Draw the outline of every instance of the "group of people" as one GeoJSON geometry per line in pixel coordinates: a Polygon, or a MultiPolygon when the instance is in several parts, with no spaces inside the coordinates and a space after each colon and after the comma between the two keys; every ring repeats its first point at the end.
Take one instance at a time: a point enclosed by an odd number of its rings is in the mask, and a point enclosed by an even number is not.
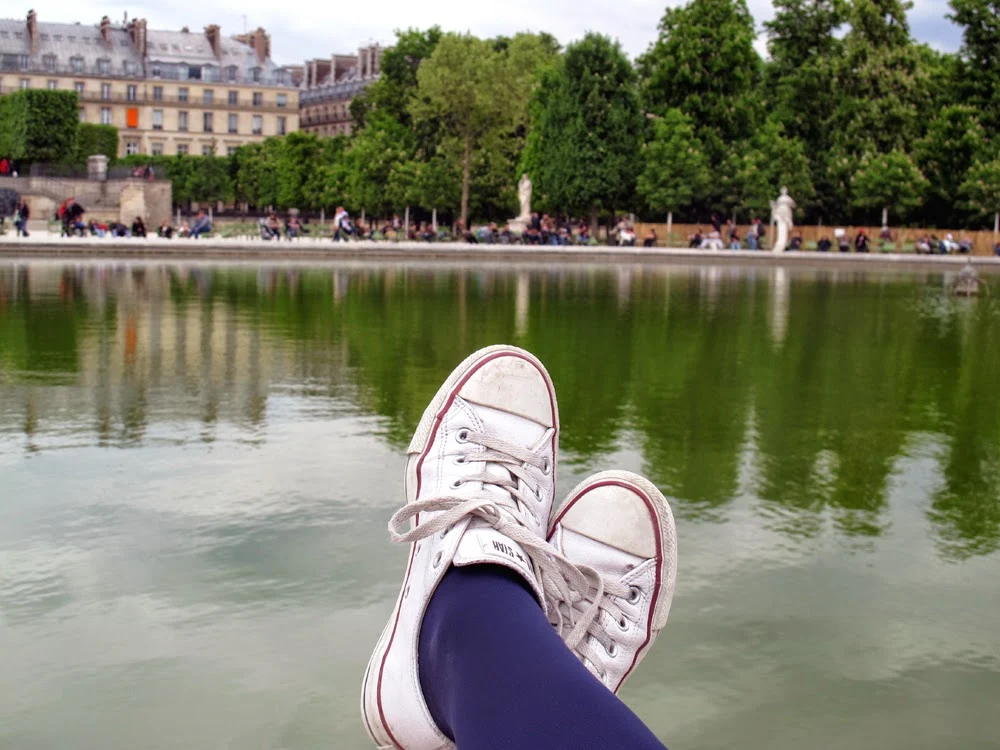
{"type": "Polygon", "coordinates": [[[300,237],[303,233],[303,225],[298,215],[293,213],[288,216],[282,225],[276,213],[272,211],[267,217],[259,219],[260,233],[261,238],[265,240],[276,240],[281,239],[283,233],[286,238],[290,240],[300,237]]]}
{"type": "MultiPolygon", "coordinates": [[[[707,233],[699,226],[688,238],[689,248],[720,250],[726,248],[736,250],[743,249],[743,241],[741,237],[739,228],[733,219],[728,220],[724,228],[720,217],[713,213],[710,222],[713,229],[707,233]]],[[[763,247],[765,240],[767,228],[759,218],[755,218],[746,232],[746,249],[757,250],[763,247]]]]}
{"type": "MultiPolygon", "coordinates": [[[[103,222],[93,218],[84,222],[85,208],[71,196],[60,205],[56,213],[56,218],[61,224],[61,236],[74,236],[147,238],[148,234],[144,218],[136,216],[130,227],[121,221],[103,222]]],[[[175,227],[165,218],[157,231],[157,237],[170,239],[176,236],[184,238],[198,238],[210,233],[213,229],[212,220],[204,210],[199,210],[192,225],[188,225],[187,221],[181,221],[179,226],[175,227]]],[[[26,225],[28,215],[25,203],[23,223],[26,225]]]]}

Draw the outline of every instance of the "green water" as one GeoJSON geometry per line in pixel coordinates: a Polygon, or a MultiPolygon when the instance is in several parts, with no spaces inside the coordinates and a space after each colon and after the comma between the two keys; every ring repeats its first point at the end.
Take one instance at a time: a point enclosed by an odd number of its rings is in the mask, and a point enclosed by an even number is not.
{"type": "Polygon", "coordinates": [[[1000,730],[1000,303],[951,299],[940,275],[892,276],[734,268],[512,269],[503,268],[170,266],[137,264],[17,265],[0,261],[0,748],[200,749],[368,747],[357,713],[360,675],[398,591],[406,551],[388,544],[385,522],[401,501],[403,450],[426,403],[453,366],[476,347],[504,341],[526,346],[546,361],[557,387],[563,421],[560,491],[596,469],[625,468],[650,474],[673,503],[680,541],[679,579],[670,624],[622,696],[671,748],[997,748],[1000,730]]]}

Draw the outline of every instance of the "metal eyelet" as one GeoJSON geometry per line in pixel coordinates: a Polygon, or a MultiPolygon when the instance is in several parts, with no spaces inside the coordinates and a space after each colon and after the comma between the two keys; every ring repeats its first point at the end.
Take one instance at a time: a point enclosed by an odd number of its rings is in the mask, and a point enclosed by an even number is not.
{"type": "Polygon", "coordinates": [[[461,487],[461,486],[465,484],[464,480],[459,479],[455,479],[451,484],[451,489],[457,489],[461,487]]]}
{"type": "Polygon", "coordinates": [[[463,455],[455,456],[454,463],[458,465],[462,465],[466,463],[467,461],[466,457],[463,455]]]}
{"type": "Polygon", "coordinates": [[[624,616],[618,620],[617,624],[619,628],[622,632],[627,632],[630,626],[629,623],[624,616]]]}
{"type": "Polygon", "coordinates": [[[443,556],[443,552],[439,551],[434,558],[432,563],[432,567],[435,568],[439,567],[443,556]]]}
{"type": "Polygon", "coordinates": [[[628,599],[628,603],[635,604],[639,602],[641,595],[641,590],[634,586],[630,586],[630,593],[628,599]]]}
{"type": "Polygon", "coordinates": [[[467,443],[469,438],[469,431],[464,429],[456,433],[456,438],[457,442],[462,443],[467,443]]]}
{"type": "Polygon", "coordinates": [[[440,538],[444,539],[450,532],[451,531],[453,527],[449,526],[444,529],[440,532],[440,538]]]}
{"type": "Polygon", "coordinates": [[[548,476],[551,472],[551,463],[548,457],[544,457],[543,460],[542,471],[543,475],[548,476]]]}
{"type": "Polygon", "coordinates": [[[617,644],[613,643],[608,647],[606,648],[607,654],[612,658],[616,657],[618,653],[618,649],[617,644]]]}

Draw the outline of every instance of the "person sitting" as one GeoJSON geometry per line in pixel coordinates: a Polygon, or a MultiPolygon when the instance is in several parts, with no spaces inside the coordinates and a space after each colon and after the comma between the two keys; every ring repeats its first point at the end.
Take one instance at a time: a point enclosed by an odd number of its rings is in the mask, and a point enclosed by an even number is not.
{"type": "Polygon", "coordinates": [[[721,232],[712,230],[701,242],[700,249],[723,250],[723,243],[721,237],[721,232]]]}
{"type": "Polygon", "coordinates": [[[994,245],[993,249],[996,256],[1000,256],[1000,242],[999,242],[994,245]]]}
{"type": "Polygon", "coordinates": [[[99,224],[96,220],[92,219],[87,223],[86,229],[90,235],[103,238],[108,230],[107,226],[99,224]]]}
{"type": "Polygon", "coordinates": [[[760,249],[761,241],[764,237],[765,229],[760,219],[759,218],[755,218],[747,234],[748,249],[755,250],[760,249]]]}
{"type": "Polygon", "coordinates": [[[355,230],[350,220],[349,213],[341,206],[337,206],[334,221],[334,241],[346,241],[347,238],[355,236],[355,230]]]}
{"type": "Polygon", "coordinates": [[[186,238],[190,237],[190,229],[188,223],[183,219],[180,225],[177,230],[178,238],[186,238]]]}
{"type": "Polygon", "coordinates": [[[971,254],[974,246],[972,239],[967,236],[959,240],[958,247],[958,252],[961,254],[971,254]]]}
{"type": "Polygon", "coordinates": [[[643,241],[643,247],[648,248],[655,247],[658,240],[658,236],[655,228],[651,227],[649,231],[645,237],[643,241]]]}
{"type": "Polygon", "coordinates": [[[917,254],[930,254],[932,250],[930,239],[926,234],[916,240],[914,247],[917,254]]]}
{"type": "Polygon", "coordinates": [[[790,241],[789,248],[790,251],[801,251],[803,244],[803,237],[801,232],[796,232],[792,237],[790,241]]]}
{"type": "Polygon", "coordinates": [[[863,228],[858,230],[858,233],[854,240],[855,252],[860,253],[869,253],[869,244],[870,240],[863,228]]]}
{"type": "Polygon", "coordinates": [[[701,227],[698,227],[694,233],[689,236],[689,248],[700,248],[704,240],[703,235],[703,231],[701,227]]]}
{"type": "Polygon", "coordinates": [[[128,228],[122,223],[117,221],[111,223],[109,229],[112,237],[125,237],[129,236],[128,228]]]}
{"type": "Polygon", "coordinates": [[[733,250],[740,250],[742,246],[738,231],[735,225],[730,229],[729,235],[729,239],[730,243],[729,247],[733,250]]]}
{"type": "Polygon", "coordinates": [[[948,233],[941,244],[942,248],[941,247],[942,254],[948,254],[957,252],[959,248],[958,243],[955,242],[952,234],[948,233]]]}
{"type": "Polygon", "coordinates": [[[137,216],[131,227],[131,233],[133,237],[138,237],[145,238],[147,235],[146,227],[142,218],[137,216]]]}
{"type": "Polygon", "coordinates": [[[159,228],[157,233],[160,238],[171,239],[173,235],[174,231],[173,227],[170,225],[169,221],[165,219],[161,224],[159,228]]]}
{"type": "Polygon", "coordinates": [[[269,216],[268,218],[261,217],[258,222],[259,226],[260,238],[266,241],[277,239],[279,236],[277,232],[273,227],[269,216]]]}
{"type": "Polygon", "coordinates": [[[190,237],[196,239],[206,234],[211,233],[212,229],[212,223],[205,210],[198,210],[195,221],[190,230],[190,237]]]}
{"type": "Polygon", "coordinates": [[[577,235],[577,244],[584,245],[589,245],[591,239],[589,226],[585,222],[581,222],[577,235]]]}
{"type": "Polygon", "coordinates": [[[820,238],[817,244],[817,248],[819,252],[829,252],[832,246],[831,240],[826,236],[820,238]]]}
{"type": "Polygon", "coordinates": [[[836,228],[834,234],[836,240],[837,240],[839,251],[845,253],[849,251],[850,245],[847,232],[842,228],[836,228]]]}
{"type": "Polygon", "coordinates": [[[508,224],[503,226],[498,235],[498,240],[499,244],[509,245],[514,243],[515,238],[508,224]]]}
{"type": "Polygon", "coordinates": [[[83,236],[86,226],[82,218],[85,212],[84,208],[72,198],[70,198],[64,214],[65,231],[68,236],[74,233],[83,236]]]}
{"type": "Polygon", "coordinates": [[[285,231],[287,239],[291,240],[300,236],[302,232],[302,226],[299,217],[293,214],[287,218],[285,226],[285,231]]]}

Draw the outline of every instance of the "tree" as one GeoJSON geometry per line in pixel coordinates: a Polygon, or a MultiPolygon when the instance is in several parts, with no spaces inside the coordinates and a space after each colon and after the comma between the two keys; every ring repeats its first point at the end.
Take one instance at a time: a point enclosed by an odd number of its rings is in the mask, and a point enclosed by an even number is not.
{"type": "Polygon", "coordinates": [[[645,147],[642,158],[644,166],[637,183],[637,192],[653,211],[668,214],[668,235],[671,227],[673,211],[701,199],[708,190],[711,176],[701,142],[696,138],[692,122],[678,109],[671,109],[660,119],[655,122],[653,138],[645,147]]]}
{"type": "Polygon", "coordinates": [[[400,207],[400,202],[405,199],[405,189],[401,190],[394,182],[400,175],[399,168],[408,161],[412,148],[412,135],[408,129],[386,114],[377,111],[372,113],[367,126],[354,137],[345,151],[341,167],[346,203],[356,209],[362,209],[371,214],[384,214],[400,207]]]}
{"type": "Polygon", "coordinates": [[[958,83],[963,95],[963,100],[980,110],[983,123],[991,132],[1000,127],[1000,56],[996,55],[1000,43],[1000,0],[949,0],[952,11],[948,18],[963,28],[963,44],[960,51],[961,67],[958,83]]]}
{"type": "Polygon", "coordinates": [[[980,216],[994,215],[994,232],[1000,230],[1000,158],[988,162],[977,164],[971,168],[960,188],[960,194],[966,198],[966,206],[980,216]]]}
{"type": "Polygon", "coordinates": [[[978,119],[976,109],[966,106],[955,105],[943,108],[930,123],[925,137],[918,141],[915,147],[915,155],[918,166],[929,181],[928,199],[923,214],[939,225],[947,225],[955,216],[961,200],[959,187],[969,169],[984,156],[987,148],[986,134],[978,119]]]}
{"type": "Polygon", "coordinates": [[[678,108],[693,121],[697,134],[707,149],[713,168],[721,163],[727,152],[727,144],[750,137],[760,120],[762,109],[757,90],[761,72],[761,60],[753,45],[756,36],[753,19],[744,0],[692,0],[688,5],[667,9],[660,23],[658,39],[640,59],[638,64],[646,107],[652,112],[663,116],[669,108],[678,108]]]}
{"type": "Polygon", "coordinates": [[[719,185],[727,205],[756,215],[767,215],[771,200],[775,199],[782,187],[786,187],[797,203],[797,211],[803,212],[815,196],[805,145],[801,140],[786,137],[782,124],[772,117],[767,120],[751,140],[735,147],[719,177],[719,185]]]}
{"type": "Polygon", "coordinates": [[[905,215],[907,211],[920,205],[929,183],[908,155],[898,150],[883,154],[863,157],[851,185],[854,206],[866,209],[882,208],[882,224],[887,224],[889,211],[893,212],[897,217],[905,215]]]}
{"type": "Polygon", "coordinates": [[[544,73],[531,105],[532,122],[522,160],[523,167],[531,176],[539,202],[551,210],[579,214],[590,213],[592,224],[596,224],[599,208],[611,209],[629,202],[633,196],[643,124],[634,69],[618,43],[598,34],[591,33],[567,48],[560,64],[544,73]]]}
{"type": "Polygon", "coordinates": [[[30,162],[64,162],[72,160],[76,148],[79,119],[77,96],[75,92],[37,89],[27,89],[8,94],[0,98],[0,153],[19,161],[30,162]]]}
{"type": "Polygon", "coordinates": [[[110,160],[116,159],[118,148],[118,130],[114,126],[89,123],[79,123],[73,161],[78,165],[86,165],[89,156],[102,154],[110,160]]]}

